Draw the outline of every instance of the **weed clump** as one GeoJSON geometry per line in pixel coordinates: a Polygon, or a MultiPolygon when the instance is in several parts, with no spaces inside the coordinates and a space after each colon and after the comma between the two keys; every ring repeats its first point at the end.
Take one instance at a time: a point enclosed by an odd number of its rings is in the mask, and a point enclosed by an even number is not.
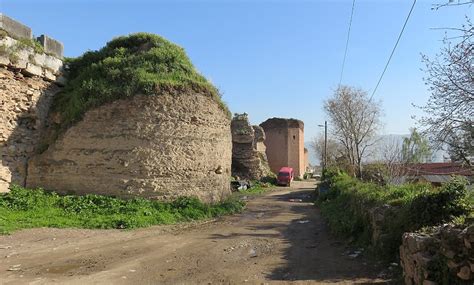
{"type": "Polygon", "coordinates": [[[157,35],[146,33],[138,33],[119,37],[107,43],[105,47],[97,51],[89,51],[77,58],[66,58],[68,84],[57,96],[52,109],[62,115],[62,124],[67,126],[80,119],[87,110],[118,99],[128,98],[138,94],[151,95],[158,95],[163,91],[174,94],[190,92],[198,92],[213,97],[230,117],[230,113],[220,97],[218,90],[197,71],[185,53],[184,49],[172,43],[157,35]]]}
{"type": "Polygon", "coordinates": [[[0,195],[0,234],[8,233],[17,229],[39,227],[76,228],[91,228],[108,229],[112,228],[125,229],[144,227],[160,224],[169,224],[217,217],[242,211],[246,205],[237,198],[231,198],[220,203],[212,205],[206,204],[193,197],[181,197],[171,202],[165,202],[140,198],[125,200],[107,196],[93,195],[76,196],[72,195],[61,196],[53,192],[48,192],[41,189],[28,189],[17,186],[12,186],[11,191],[0,195]]]}

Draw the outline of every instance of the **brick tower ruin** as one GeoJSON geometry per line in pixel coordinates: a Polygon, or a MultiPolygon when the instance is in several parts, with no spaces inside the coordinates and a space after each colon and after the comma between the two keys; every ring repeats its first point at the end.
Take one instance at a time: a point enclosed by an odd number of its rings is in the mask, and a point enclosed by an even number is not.
{"type": "Polygon", "coordinates": [[[266,136],[264,143],[266,147],[266,153],[271,170],[275,173],[278,173],[279,169],[285,166],[292,167],[296,177],[302,177],[305,172],[304,139],[304,124],[302,121],[295,119],[271,118],[260,124],[260,126],[264,129],[266,136]]]}

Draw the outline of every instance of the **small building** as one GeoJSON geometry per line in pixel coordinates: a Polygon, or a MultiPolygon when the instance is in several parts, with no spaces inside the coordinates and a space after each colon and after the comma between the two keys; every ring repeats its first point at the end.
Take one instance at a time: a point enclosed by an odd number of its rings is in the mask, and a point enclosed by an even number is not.
{"type": "Polygon", "coordinates": [[[295,119],[275,118],[271,118],[260,124],[266,135],[264,143],[266,147],[266,153],[271,170],[275,173],[278,173],[279,169],[286,166],[293,168],[296,177],[302,177],[306,170],[304,146],[304,124],[302,121],[295,119]]]}
{"type": "Polygon", "coordinates": [[[428,163],[410,164],[405,166],[401,166],[401,171],[402,175],[395,177],[394,182],[396,184],[401,184],[409,182],[426,182],[430,183],[434,186],[440,186],[444,183],[449,181],[454,176],[464,176],[471,184],[474,183],[474,172],[472,168],[459,163],[444,162],[442,163],[428,163]]]}

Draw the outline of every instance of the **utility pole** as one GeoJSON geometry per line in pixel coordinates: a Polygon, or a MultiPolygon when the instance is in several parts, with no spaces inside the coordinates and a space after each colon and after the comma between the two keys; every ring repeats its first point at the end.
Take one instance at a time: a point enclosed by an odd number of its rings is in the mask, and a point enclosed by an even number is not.
{"type": "MultiPolygon", "coordinates": [[[[323,172],[325,168],[326,168],[327,164],[327,121],[325,121],[324,128],[324,149],[323,166],[323,172]]],[[[319,127],[323,127],[323,125],[318,125],[319,127]]]]}
{"type": "Polygon", "coordinates": [[[327,163],[327,121],[325,121],[325,126],[324,124],[325,130],[325,135],[324,152],[324,161],[323,170],[326,169],[327,163]]]}

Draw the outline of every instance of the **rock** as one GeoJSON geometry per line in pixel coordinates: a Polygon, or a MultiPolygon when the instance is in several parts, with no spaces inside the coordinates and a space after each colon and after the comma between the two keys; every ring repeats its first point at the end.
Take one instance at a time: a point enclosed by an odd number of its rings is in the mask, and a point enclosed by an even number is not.
{"type": "Polygon", "coordinates": [[[448,268],[453,269],[453,268],[457,268],[460,264],[459,264],[455,262],[453,261],[455,260],[448,260],[447,264],[448,268]]]}
{"type": "Polygon", "coordinates": [[[0,65],[8,66],[10,63],[10,61],[8,57],[6,56],[0,55],[0,65]]]}
{"type": "Polygon", "coordinates": [[[57,77],[48,69],[44,69],[44,78],[49,81],[53,81],[57,80],[57,77]]]}
{"type": "Polygon", "coordinates": [[[442,254],[449,259],[450,259],[454,258],[455,254],[455,252],[451,250],[446,250],[446,249],[442,251],[442,254]]]}
{"type": "Polygon", "coordinates": [[[253,258],[258,256],[255,249],[254,250],[253,248],[249,250],[249,255],[252,259],[253,258]]]}
{"type": "Polygon", "coordinates": [[[31,63],[27,63],[27,64],[26,68],[22,70],[23,73],[27,75],[34,76],[42,76],[43,74],[43,69],[39,66],[31,63]]]}
{"type": "Polygon", "coordinates": [[[464,244],[466,248],[471,249],[471,243],[468,239],[464,238],[463,241],[464,239],[464,244]]]}
{"type": "Polygon", "coordinates": [[[463,280],[470,280],[471,276],[471,268],[467,266],[463,266],[459,271],[457,274],[457,276],[463,280]]]}

